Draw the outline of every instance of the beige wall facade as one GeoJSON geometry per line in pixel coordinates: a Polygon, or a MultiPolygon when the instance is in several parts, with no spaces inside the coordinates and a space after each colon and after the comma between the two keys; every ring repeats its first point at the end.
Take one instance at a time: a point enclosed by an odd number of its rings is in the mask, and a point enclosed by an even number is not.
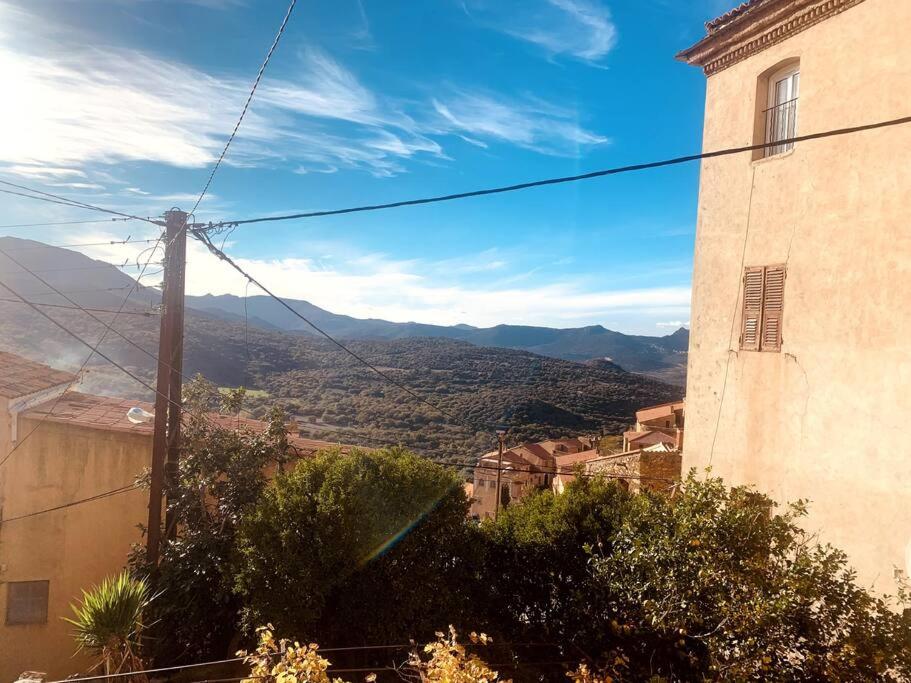
{"type": "MultiPolygon", "coordinates": [[[[136,490],[25,519],[12,518],[65,504],[128,485],[150,464],[151,436],[83,428],[46,421],[5,464],[2,478],[3,520],[11,520],[0,525],[0,681],[12,681],[24,670],[42,671],[55,678],[86,670],[92,663],[85,655],[74,656],[75,646],[68,624],[61,618],[72,615],[69,605],[81,596],[81,592],[124,567],[132,544],[142,541],[137,525],[147,519],[147,492],[136,490]],[[48,612],[46,624],[7,625],[8,583],[22,581],[48,581],[48,612]]],[[[20,417],[18,426],[22,433],[29,433],[38,421],[20,417]]]]}
{"type": "MultiPolygon", "coordinates": [[[[730,483],[750,483],[780,501],[810,499],[809,529],[848,552],[862,583],[884,592],[894,592],[894,569],[906,570],[911,547],[911,462],[903,436],[911,403],[911,228],[911,126],[907,125],[800,143],[784,154],[754,161],[748,153],[706,160],[702,163],[695,258],[687,392],[687,430],[683,467],[707,468],[730,483]],[[743,266],[787,265],[780,352],[741,351],[740,347],[743,266]]],[[[765,105],[762,75],[789,61],[799,61],[800,77],[797,135],[894,119],[911,114],[911,3],[906,0],[863,0],[708,76],[703,147],[707,151],[749,144],[754,138],[757,111],[765,105]]]]}

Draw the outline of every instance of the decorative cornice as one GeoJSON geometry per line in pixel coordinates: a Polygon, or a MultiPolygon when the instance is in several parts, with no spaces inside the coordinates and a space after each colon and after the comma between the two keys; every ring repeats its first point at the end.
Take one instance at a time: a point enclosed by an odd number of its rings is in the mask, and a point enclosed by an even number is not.
{"type": "Polygon", "coordinates": [[[726,23],[716,24],[724,17],[706,24],[710,34],[691,47],[678,53],[676,58],[687,63],[703,67],[704,73],[708,76],[725,69],[858,4],[864,0],[760,0],[747,3],[726,23]]]}

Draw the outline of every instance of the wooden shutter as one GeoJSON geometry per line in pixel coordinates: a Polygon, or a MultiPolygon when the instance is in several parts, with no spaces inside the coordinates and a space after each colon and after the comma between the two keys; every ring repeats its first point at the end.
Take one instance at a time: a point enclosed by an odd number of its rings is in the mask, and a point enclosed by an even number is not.
{"type": "Polygon", "coordinates": [[[786,272],[784,265],[770,266],[765,267],[760,347],[764,351],[779,351],[781,347],[783,302],[786,272]]]}
{"type": "Polygon", "coordinates": [[[764,279],[764,267],[749,267],[744,270],[743,292],[741,350],[760,350],[760,329],[761,325],[764,279]]]}

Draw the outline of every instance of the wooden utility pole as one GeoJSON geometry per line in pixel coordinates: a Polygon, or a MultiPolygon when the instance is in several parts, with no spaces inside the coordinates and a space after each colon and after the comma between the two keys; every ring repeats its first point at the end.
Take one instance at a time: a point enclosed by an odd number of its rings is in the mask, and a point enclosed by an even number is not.
{"type": "Polygon", "coordinates": [[[501,499],[502,495],[501,486],[502,461],[504,449],[504,442],[506,431],[504,428],[497,428],[498,446],[498,460],[496,486],[495,521],[498,519],[498,514],[501,503],[501,499]]]}
{"type": "MultiPolygon", "coordinates": [[[[164,274],[156,388],[155,412],[149,498],[149,513],[147,535],[147,561],[153,567],[158,563],[161,540],[163,494],[174,485],[179,454],[184,316],[184,301],[186,254],[186,231],[187,213],[177,210],[165,212],[166,220],[164,274]]],[[[166,531],[169,538],[173,538],[176,528],[172,512],[167,512],[166,531]]]]}

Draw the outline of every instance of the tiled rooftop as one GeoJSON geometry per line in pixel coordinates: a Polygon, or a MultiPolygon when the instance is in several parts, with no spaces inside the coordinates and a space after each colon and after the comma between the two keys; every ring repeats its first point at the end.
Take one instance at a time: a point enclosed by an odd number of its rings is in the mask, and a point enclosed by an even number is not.
{"type": "Polygon", "coordinates": [[[76,375],[54,369],[46,365],[32,361],[12,353],[0,352],[0,396],[10,399],[25,396],[57,386],[68,384],[76,379],[76,375]]]}
{"type": "MultiPolygon", "coordinates": [[[[126,414],[130,408],[137,406],[149,412],[154,412],[154,406],[148,403],[126,399],[85,394],[73,391],[65,393],[57,400],[50,400],[26,411],[22,417],[37,419],[108,431],[151,435],[153,431],[153,422],[134,424],[127,419],[126,414]]],[[[268,426],[266,422],[212,413],[209,417],[210,421],[223,428],[254,432],[264,431],[268,426]]],[[[323,449],[340,446],[343,452],[350,450],[351,446],[337,444],[290,435],[289,444],[298,450],[301,455],[307,455],[323,449]]]]}
{"type": "Polygon", "coordinates": [[[752,9],[767,1],[765,0],[747,0],[739,5],[722,15],[712,20],[705,23],[706,31],[711,34],[752,9]]]}

